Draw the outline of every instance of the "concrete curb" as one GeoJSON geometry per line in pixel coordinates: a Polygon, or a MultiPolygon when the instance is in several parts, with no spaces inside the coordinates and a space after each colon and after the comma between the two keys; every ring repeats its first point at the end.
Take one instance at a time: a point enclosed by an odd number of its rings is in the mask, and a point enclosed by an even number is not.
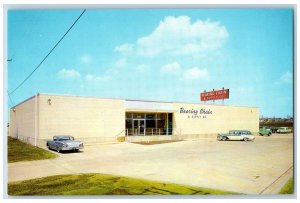
{"type": "Polygon", "coordinates": [[[293,175],[293,166],[292,166],[279,177],[267,187],[258,194],[277,194],[281,189],[293,175]]]}

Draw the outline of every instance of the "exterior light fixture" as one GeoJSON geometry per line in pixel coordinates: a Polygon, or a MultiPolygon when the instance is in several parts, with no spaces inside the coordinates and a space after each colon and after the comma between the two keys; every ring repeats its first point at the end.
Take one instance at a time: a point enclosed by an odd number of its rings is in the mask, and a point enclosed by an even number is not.
{"type": "Polygon", "coordinates": [[[48,105],[51,105],[51,99],[48,99],[47,101],[48,105]]]}

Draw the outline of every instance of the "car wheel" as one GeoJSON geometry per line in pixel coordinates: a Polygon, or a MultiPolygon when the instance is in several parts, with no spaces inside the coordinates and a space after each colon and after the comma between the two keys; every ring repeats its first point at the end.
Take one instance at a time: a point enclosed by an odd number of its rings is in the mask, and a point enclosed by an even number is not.
{"type": "Polygon", "coordinates": [[[264,136],[260,133],[259,134],[260,136],[264,136]]]}
{"type": "Polygon", "coordinates": [[[56,150],[59,154],[60,152],[60,150],[58,146],[56,149],[56,150]]]}
{"type": "Polygon", "coordinates": [[[270,136],[272,134],[270,133],[267,135],[270,136]]]}
{"type": "Polygon", "coordinates": [[[247,141],[248,141],[248,137],[247,139],[246,137],[242,140],[247,141]]]}
{"type": "Polygon", "coordinates": [[[223,138],[220,140],[225,141],[227,140],[226,137],[221,137],[223,138]]]}

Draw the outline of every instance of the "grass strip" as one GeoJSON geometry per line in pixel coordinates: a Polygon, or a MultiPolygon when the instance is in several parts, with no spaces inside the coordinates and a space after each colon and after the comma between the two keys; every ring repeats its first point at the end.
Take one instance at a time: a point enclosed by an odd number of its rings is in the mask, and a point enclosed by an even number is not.
{"type": "Polygon", "coordinates": [[[60,175],[41,178],[12,183],[8,184],[8,195],[27,196],[25,195],[34,196],[61,195],[214,195],[237,194],[237,193],[205,188],[189,186],[159,182],[140,179],[116,176],[104,174],[77,174],[73,175],[60,175]]]}
{"type": "Polygon", "coordinates": [[[293,194],[294,190],[294,179],[292,176],[288,181],[281,189],[279,193],[280,194],[293,194]]]}
{"type": "Polygon", "coordinates": [[[24,161],[31,161],[35,160],[50,159],[55,158],[58,156],[57,155],[53,153],[38,147],[33,146],[29,144],[24,143],[16,139],[9,137],[8,138],[8,162],[10,163],[24,161]]]}

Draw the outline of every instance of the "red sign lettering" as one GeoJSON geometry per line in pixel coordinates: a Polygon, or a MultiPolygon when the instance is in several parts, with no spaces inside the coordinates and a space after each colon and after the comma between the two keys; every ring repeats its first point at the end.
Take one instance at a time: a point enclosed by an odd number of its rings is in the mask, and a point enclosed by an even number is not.
{"type": "Polygon", "coordinates": [[[224,89],[222,90],[218,90],[214,91],[206,92],[201,93],[200,96],[201,101],[218,100],[225,99],[229,99],[229,89],[224,89]]]}

